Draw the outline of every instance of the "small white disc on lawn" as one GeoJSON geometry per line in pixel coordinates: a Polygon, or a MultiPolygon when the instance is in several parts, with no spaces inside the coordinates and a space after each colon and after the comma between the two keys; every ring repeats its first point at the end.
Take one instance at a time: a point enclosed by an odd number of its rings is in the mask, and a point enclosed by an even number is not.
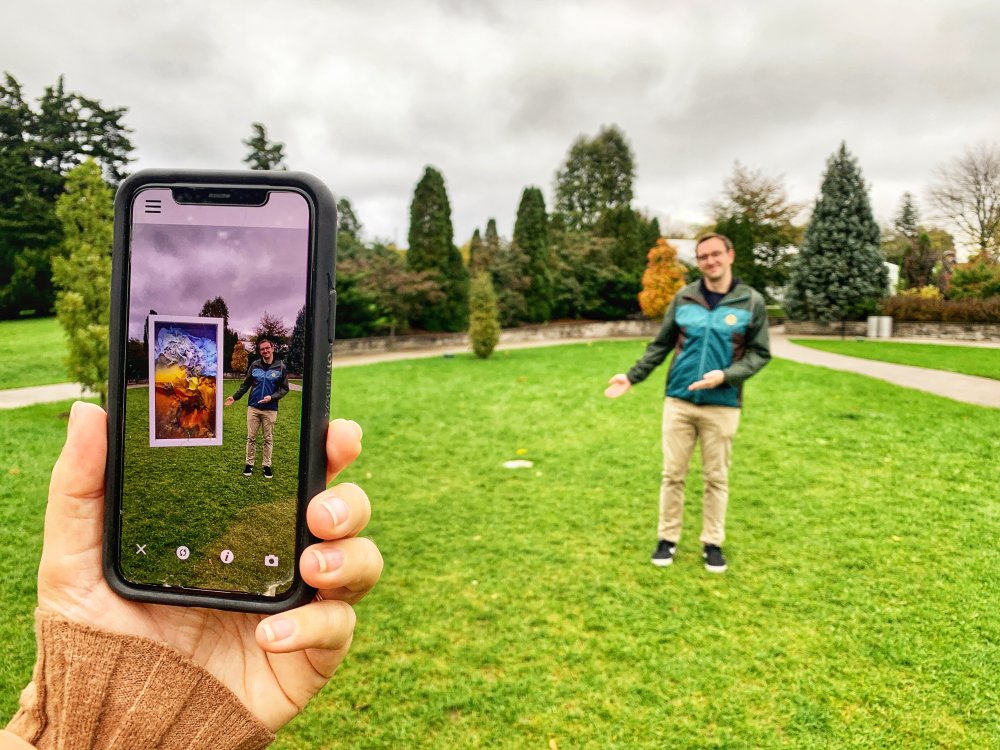
{"type": "Polygon", "coordinates": [[[503,465],[504,467],[509,469],[532,468],[534,464],[529,460],[519,459],[517,460],[512,460],[506,461],[503,465]]]}

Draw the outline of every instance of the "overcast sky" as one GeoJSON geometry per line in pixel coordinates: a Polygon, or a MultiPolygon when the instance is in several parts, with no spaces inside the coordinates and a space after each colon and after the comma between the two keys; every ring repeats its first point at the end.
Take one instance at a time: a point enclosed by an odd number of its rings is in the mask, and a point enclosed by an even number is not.
{"type": "Polygon", "coordinates": [[[127,106],[139,167],[240,168],[251,121],[263,121],[274,139],[285,142],[289,167],[314,172],[337,194],[351,199],[368,235],[406,243],[411,191],[428,163],[442,171],[450,194],[457,245],[493,215],[509,237],[522,188],[538,184],[551,207],[553,177],[573,140],[614,122],[626,132],[637,159],[636,206],[664,219],[701,223],[735,161],[784,177],[791,199],[813,205],[828,155],[844,140],[861,163],[878,219],[889,221],[906,189],[915,193],[925,216],[934,168],[976,142],[1000,140],[1000,4],[993,0],[926,0],[922,2],[761,0],[747,2],[618,0],[612,3],[533,0],[347,3],[331,0],[140,3],[36,0],[6,4],[0,67],[19,79],[32,99],[63,73],[68,87],[114,106],[127,106]]]}

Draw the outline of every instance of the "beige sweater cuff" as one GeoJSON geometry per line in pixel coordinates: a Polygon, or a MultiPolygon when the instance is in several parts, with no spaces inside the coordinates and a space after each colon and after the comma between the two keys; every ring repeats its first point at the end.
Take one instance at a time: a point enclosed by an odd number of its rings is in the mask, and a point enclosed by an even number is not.
{"type": "Polygon", "coordinates": [[[160,748],[164,750],[257,750],[270,744],[275,738],[226,686],[173,648],[153,640],[106,631],[70,621],[39,609],[36,613],[37,658],[32,681],[21,694],[20,708],[6,728],[41,750],[75,750],[141,748],[160,748]]]}

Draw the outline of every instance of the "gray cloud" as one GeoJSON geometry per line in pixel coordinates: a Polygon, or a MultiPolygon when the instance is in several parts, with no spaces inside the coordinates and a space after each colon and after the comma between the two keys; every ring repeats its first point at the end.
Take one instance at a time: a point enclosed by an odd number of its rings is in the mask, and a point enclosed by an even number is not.
{"type": "Polygon", "coordinates": [[[9,9],[16,33],[6,38],[3,64],[34,94],[64,72],[69,86],[112,105],[127,105],[141,166],[239,167],[251,121],[264,121],[273,137],[286,143],[290,166],[314,172],[355,204],[368,233],[405,243],[411,192],[427,163],[445,173],[459,244],[492,215],[509,234],[522,187],[539,184],[550,202],[553,176],[575,136],[615,122],[625,130],[637,154],[636,204],[662,216],[700,222],[736,159],[772,174],[784,174],[792,199],[812,205],[827,158],[844,139],[861,162],[879,218],[889,219],[904,189],[923,196],[937,166],[976,141],[996,139],[1000,122],[994,92],[1000,88],[1000,49],[994,39],[1000,8],[987,0],[931,0],[916,6],[894,0],[848,0],[835,4],[804,4],[787,0],[664,3],[628,0],[618,3],[460,2],[332,4],[323,0],[199,3],[181,0],[151,10],[102,0],[70,5],[43,0],[9,9]]]}

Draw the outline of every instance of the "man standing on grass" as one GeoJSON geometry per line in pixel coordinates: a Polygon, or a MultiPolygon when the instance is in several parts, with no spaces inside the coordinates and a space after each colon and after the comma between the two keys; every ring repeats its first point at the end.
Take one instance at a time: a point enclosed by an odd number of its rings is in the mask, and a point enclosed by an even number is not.
{"type": "Polygon", "coordinates": [[[743,382],[761,369],[770,359],[766,305],[760,293],[733,277],[732,267],[735,257],[732,242],[722,235],[711,233],[698,238],[695,251],[702,278],[679,291],[668,308],[660,332],[628,373],[613,376],[604,395],[615,399],[646,378],[676,348],[676,353],[669,369],[663,418],[664,471],[660,492],[658,544],[650,562],[662,568],[671,564],[681,535],[685,481],[696,442],[700,440],[704,478],[703,527],[701,537],[705,567],[710,572],[721,573],[728,569],[723,551],[732,441],[739,423],[743,382]]]}
{"type": "Polygon", "coordinates": [[[273,476],[272,464],[273,432],[277,417],[278,400],[289,392],[288,375],[283,361],[274,359],[274,345],[270,340],[261,338],[258,342],[259,357],[250,366],[246,377],[237,391],[223,402],[228,408],[249,389],[247,420],[246,464],[243,471],[244,476],[251,476],[255,464],[258,432],[263,432],[263,477],[270,480],[273,476]]]}

